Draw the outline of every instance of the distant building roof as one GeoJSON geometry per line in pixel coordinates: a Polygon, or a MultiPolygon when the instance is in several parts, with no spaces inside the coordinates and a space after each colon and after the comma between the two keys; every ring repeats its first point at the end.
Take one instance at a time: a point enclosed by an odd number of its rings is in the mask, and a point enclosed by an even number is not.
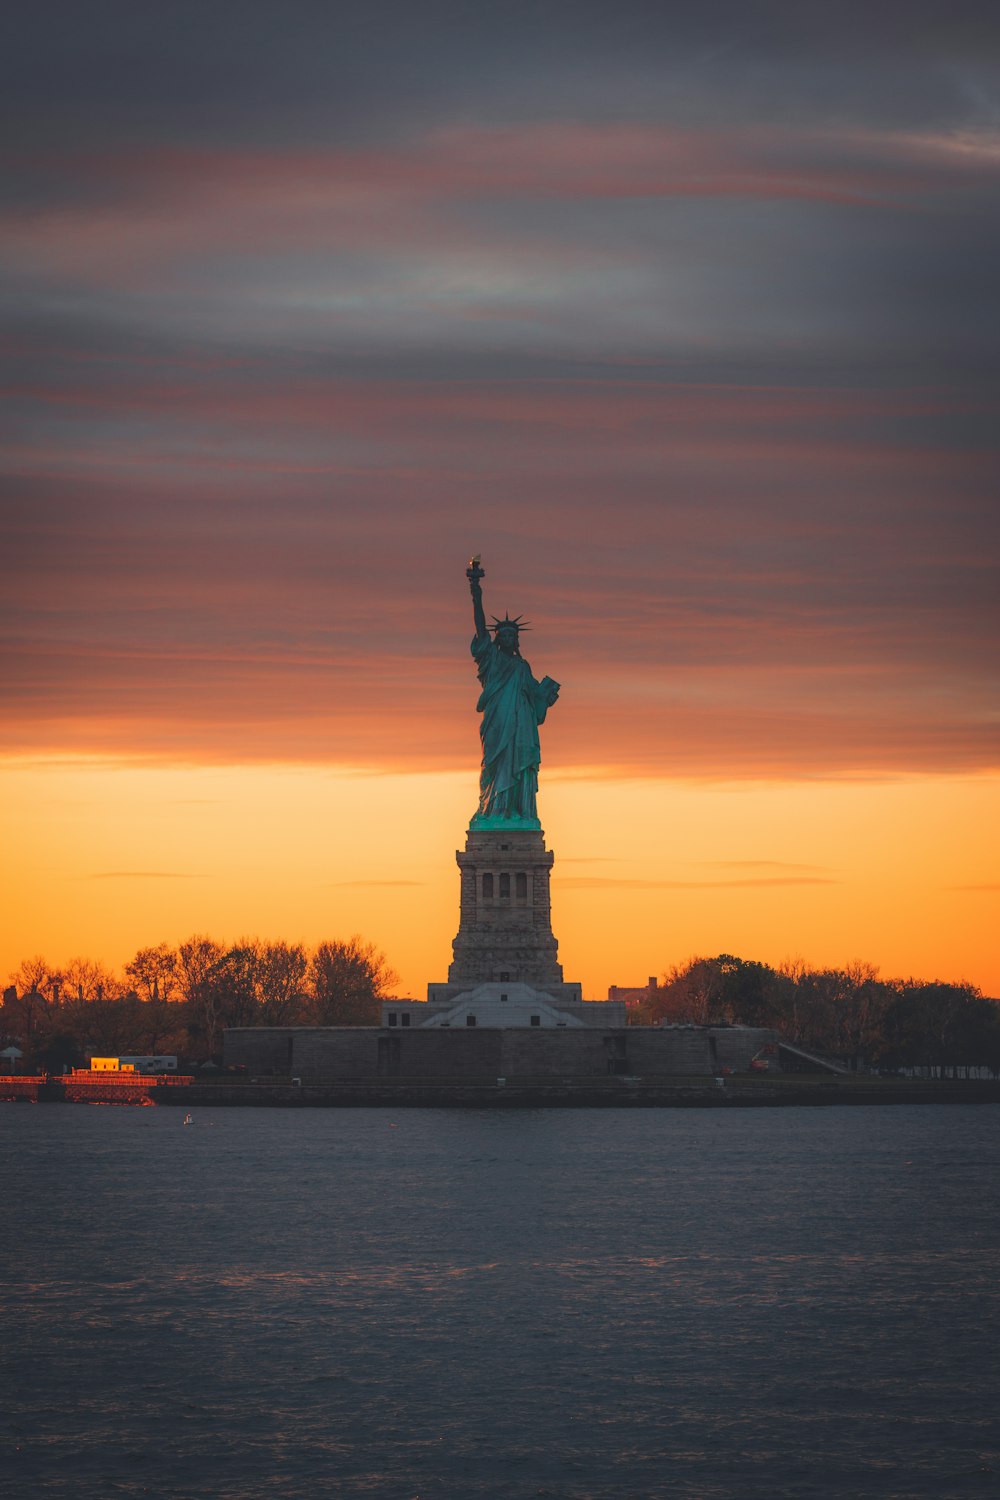
{"type": "Polygon", "coordinates": [[[609,986],[608,995],[609,1000],[623,1001],[627,1003],[648,998],[650,994],[658,989],[658,983],[656,975],[650,975],[645,986],[624,987],[616,985],[609,986]]]}

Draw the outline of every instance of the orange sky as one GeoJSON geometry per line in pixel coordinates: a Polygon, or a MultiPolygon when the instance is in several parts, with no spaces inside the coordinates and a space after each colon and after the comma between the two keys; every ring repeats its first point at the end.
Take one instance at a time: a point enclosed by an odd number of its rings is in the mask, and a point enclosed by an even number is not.
{"type": "MultiPolygon", "coordinates": [[[[1000,996],[995,829],[1000,825],[1000,777],[984,775],[736,783],[551,776],[543,779],[540,807],[549,846],[554,850],[553,922],[567,979],[581,980],[588,998],[602,998],[610,983],[638,983],[691,956],[726,951],[773,963],[799,956],[815,966],[870,960],[887,976],[964,979],[1000,996]]],[[[9,840],[3,878],[2,972],[36,951],[58,964],[80,954],[120,967],[138,947],[205,932],[230,941],[245,934],[315,941],[359,932],[383,949],[400,975],[400,992],[422,997],[428,980],[444,980],[458,920],[458,873],[453,860],[475,799],[475,772],[402,775],[303,765],[167,767],[71,758],[6,761],[0,781],[9,840]]]]}

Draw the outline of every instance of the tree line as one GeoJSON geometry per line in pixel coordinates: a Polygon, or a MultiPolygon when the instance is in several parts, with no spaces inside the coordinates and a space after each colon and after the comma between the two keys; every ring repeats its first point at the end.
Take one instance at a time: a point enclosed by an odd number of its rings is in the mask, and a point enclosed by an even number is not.
{"type": "MultiPolygon", "coordinates": [[[[191,1061],[220,1060],[225,1027],[261,1025],[373,1026],[380,1023],[381,1004],[399,980],[380,951],[357,936],[316,946],[245,938],[230,946],[198,934],[174,948],[164,944],[139,950],[121,973],[81,957],[58,969],[39,956],[24,961],[10,976],[0,1009],[0,1049],[14,1044],[24,1051],[24,1065],[55,1072],[84,1063],[89,1055],[174,1053],[191,1061]]],[[[629,1024],[742,1024],[772,1028],[788,1040],[827,1056],[858,1059],[871,1066],[958,1073],[981,1066],[1000,1077],[1000,1005],[968,983],[882,979],[874,966],[858,962],[841,969],[810,970],[803,962],[770,965],[725,954],[672,967],[659,983],[635,994],[626,1011],[629,1024]]]]}
{"type": "Polygon", "coordinates": [[[220,1060],[225,1027],[261,1025],[378,1026],[381,1004],[399,980],[382,953],[359,937],[321,942],[317,946],[244,938],[229,947],[208,936],[196,935],[174,948],[165,943],[139,950],[121,972],[80,957],[59,969],[40,956],[24,960],[10,976],[0,1009],[0,1048],[14,1044],[23,1051],[25,1064],[52,1072],[83,1064],[89,1055],[176,1054],[192,1061],[220,1060]]]}
{"type": "Polygon", "coordinates": [[[859,1059],[872,1066],[888,1069],[920,1069],[958,1076],[972,1067],[987,1067],[995,1077],[1000,1075],[1000,1004],[970,984],[913,979],[882,979],[874,966],[858,962],[841,969],[811,970],[799,961],[775,967],[725,954],[711,958],[697,957],[666,972],[661,983],[649,987],[627,1006],[630,1024],[686,1023],[751,1025],[773,1028],[785,1039],[827,1056],[859,1059]]]}

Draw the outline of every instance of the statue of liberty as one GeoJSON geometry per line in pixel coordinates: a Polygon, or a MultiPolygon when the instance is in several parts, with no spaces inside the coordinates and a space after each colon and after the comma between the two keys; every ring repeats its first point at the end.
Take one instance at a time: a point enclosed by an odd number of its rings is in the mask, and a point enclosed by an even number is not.
{"type": "Polygon", "coordinates": [[[471,648],[482,690],[477,706],[481,719],[482,758],[479,807],[469,828],[540,828],[536,807],[537,779],[541,756],[538,729],[559,695],[559,684],[548,676],[537,682],[519,650],[519,633],[527,627],[520,617],[497,620],[488,628],[483,608],[481,580],[485,575],[478,554],[467,568],[473,602],[475,633],[471,648]]]}

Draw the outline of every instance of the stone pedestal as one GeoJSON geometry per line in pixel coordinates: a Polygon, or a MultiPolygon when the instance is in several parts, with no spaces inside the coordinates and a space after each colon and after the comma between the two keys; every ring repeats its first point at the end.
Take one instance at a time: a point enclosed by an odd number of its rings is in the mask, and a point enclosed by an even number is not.
{"type": "Polygon", "coordinates": [[[544,835],[539,828],[469,828],[465,850],[455,854],[461,872],[460,927],[453,944],[454,960],[449,968],[447,984],[430,984],[427,999],[446,1002],[483,984],[521,984],[563,1001],[581,1001],[581,985],[564,983],[556,941],[551,929],[550,882],[553,854],[545,849],[544,835]]]}

